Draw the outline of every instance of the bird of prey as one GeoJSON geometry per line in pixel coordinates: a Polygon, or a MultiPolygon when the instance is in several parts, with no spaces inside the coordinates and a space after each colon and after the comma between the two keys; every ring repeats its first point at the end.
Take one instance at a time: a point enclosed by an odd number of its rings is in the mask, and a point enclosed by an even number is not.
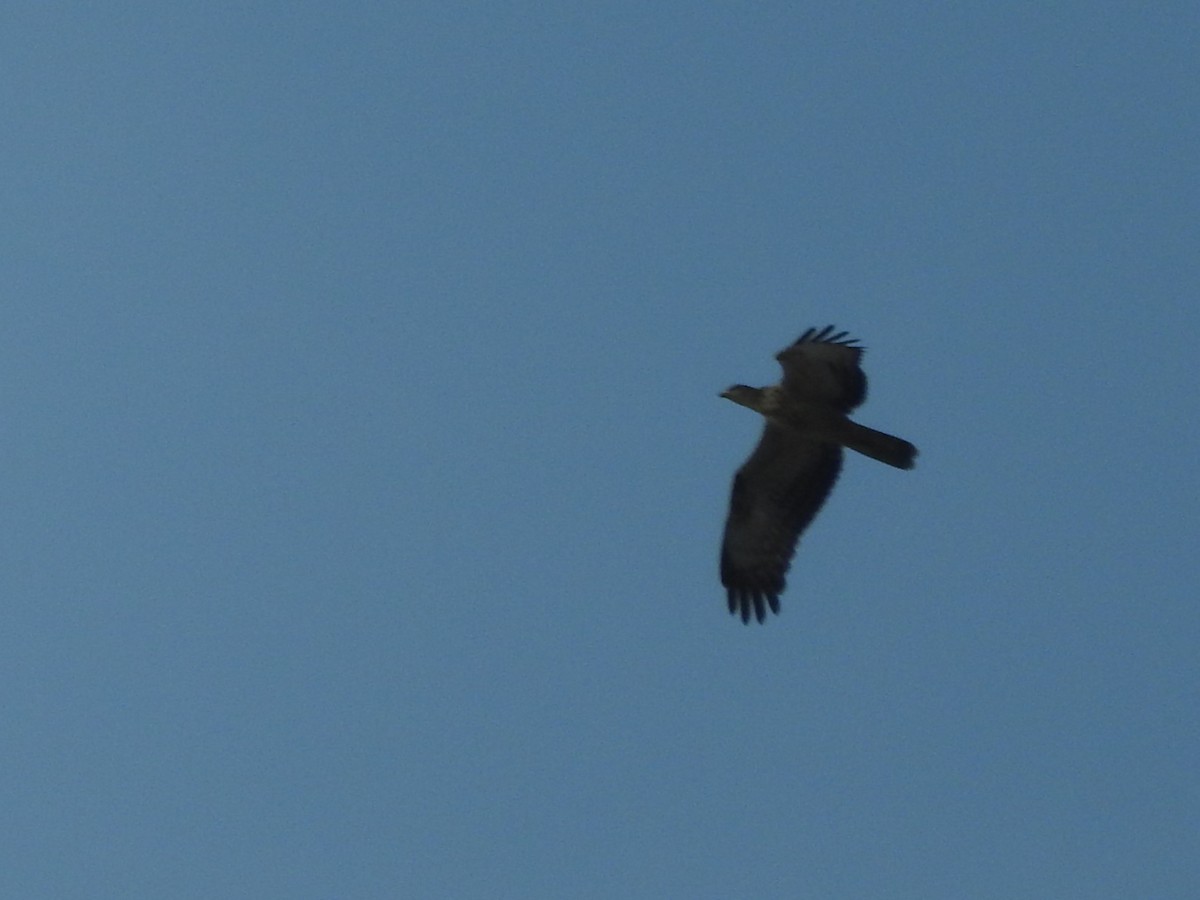
{"type": "Polygon", "coordinates": [[[799,537],[823,505],[841,472],[844,446],[899,469],[912,469],[917,450],[910,442],[852,422],[847,415],[865,400],[867,381],[859,363],[864,349],[845,332],[830,326],[809,329],[776,356],[784,371],[781,384],[760,388],[736,384],[719,395],[762,414],[767,420],[758,446],[736,473],[721,551],[720,576],[727,593],[729,611],[748,623],[752,613],[761,624],[768,608],[777,615],[787,572],[799,537]]]}

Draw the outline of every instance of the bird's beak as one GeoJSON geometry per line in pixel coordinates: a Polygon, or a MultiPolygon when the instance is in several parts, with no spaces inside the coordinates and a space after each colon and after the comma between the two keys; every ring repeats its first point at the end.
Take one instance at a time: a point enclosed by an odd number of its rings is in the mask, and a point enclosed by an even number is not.
{"type": "Polygon", "coordinates": [[[731,391],[725,390],[720,392],[718,396],[725,399],[731,399],[730,392],[731,391]]]}

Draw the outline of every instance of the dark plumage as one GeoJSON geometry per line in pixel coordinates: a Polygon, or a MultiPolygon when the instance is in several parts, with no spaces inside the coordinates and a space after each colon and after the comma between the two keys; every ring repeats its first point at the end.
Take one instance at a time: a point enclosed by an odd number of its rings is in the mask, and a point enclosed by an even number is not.
{"type": "Polygon", "coordinates": [[[737,384],[720,395],[760,413],[767,419],[760,442],[735,475],[721,553],[721,582],[726,587],[729,610],[748,622],[752,614],[761,623],[768,610],[779,613],[779,595],[785,590],[785,577],[798,540],[826,500],[840,474],[844,446],[897,468],[911,469],[918,450],[909,442],[855,423],[847,415],[865,400],[867,384],[860,362],[863,351],[856,340],[830,326],[820,329],[810,328],[776,357],[784,370],[781,384],[759,389],[737,384]]]}

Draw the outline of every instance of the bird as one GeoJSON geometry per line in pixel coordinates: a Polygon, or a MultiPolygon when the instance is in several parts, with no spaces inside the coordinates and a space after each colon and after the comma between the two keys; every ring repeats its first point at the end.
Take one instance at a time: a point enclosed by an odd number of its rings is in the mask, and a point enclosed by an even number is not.
{"type": "Polygon", "coordinates": [[[720,555],[720,579],[726,591],[729,611],[749,624],[752,613],[759,623],[765,622],[767,608],[778,615],[787,573],[800,535],[811,523],[830,494],[842,468],[844,447],[899,469],[912,469],[918,452],[911,442],[853,422],[848,415],[866,398],[867,380],[860,364],[864,349],[857,339],[831,325],[806,330],[798,339],[775,356],[784,371],[780,384],[758,388],[737,384],[718,395],[761,414],[766,419],[760,441],[734,477],[720,555]]]}

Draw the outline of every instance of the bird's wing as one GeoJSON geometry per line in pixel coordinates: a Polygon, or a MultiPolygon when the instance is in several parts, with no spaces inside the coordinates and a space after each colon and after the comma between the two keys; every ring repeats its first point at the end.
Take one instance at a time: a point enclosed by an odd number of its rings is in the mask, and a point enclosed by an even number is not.
{"type": "Polygon", "coordinates": [[[726,587],[730,613],[739,613],[747,623],[752,613],[763,622],[767,605],[777,614],[786,574],[799,536],[817,514],[838,478],[842,462],[841,446],[812,441],[768,422],[758,446],[735,475],[721,553],[721,582],[726,587]]]}
{"type": "Polygon", "coordinates": [[[835,332],[833,325],[821,329],[809,328],[791,345],[775,356],[783,368],[782,388],[792,397],[798,400],[820,404],[847,413],[862,403],[866,396],[867,382],[859,363],[865,348],[857,346],[857,340],[848,336],[847,332],[835,332]]]}

